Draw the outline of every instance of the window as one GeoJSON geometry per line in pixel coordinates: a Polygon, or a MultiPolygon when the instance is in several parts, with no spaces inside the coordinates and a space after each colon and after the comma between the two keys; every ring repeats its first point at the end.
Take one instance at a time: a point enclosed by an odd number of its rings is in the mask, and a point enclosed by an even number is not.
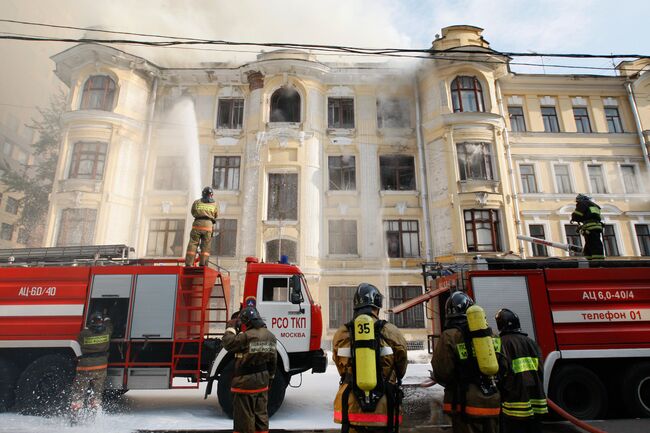
{"type": "Polygon", "coordinates": [[[601,165],[587,165],[589,180],[591,188],[591,193],[606,193],[606,191],[602,167],[601,165]]]}
{"type": "Polygon", "coordinates": [[[605,106],[604,110],[609,133],[622,133],[623,129],[621,121],[619,112],[617,107],[611,107],[605,106]]]}
{"type": "MultiPolygon", "coordinates": [[[[399,328],[425,328],[424,313],[424,308],[421,304],[416,306],[408,309],[399,314],[390,314],[389,321],[399,328]]],[[[422,288],[419,286],[391,286],[389,289],[389,304],[391,308],[396,306],[406,301],[422,294],[422,288]]]]}
{"type": "Polygon", "coordinates": [[[297,198],[298,174],[292,174],[282,173],[280,174],[269,174],[268,179],[268,201],[267,216],[268,220],[277,220],[281,221],[286,220],[297,220],[297,198]]]}
{"type": "Polygon", "coordinates": [[[541,112],[543,120],[544,126],[544,131],[554,133],[560,132],[559,124],[557,116],[555,107],[550,107],[541,107],[541,112]]]}
{"type": "Polygon", "coordinates": [[[464,218],[468,252],[495,251],[500,251],[500,227],[498,215],[498,211],[493,209],[470,209],[464,211],[464,218]]]}
{"type": "Polygon", "coordinates": [[[578,231],[577,225],[565,225],[566,241],[569,244],[582,248],[583,244],[582,243],[582,239],[578,231]]]}
{"type": "Polygon", "coordinates": [[[8,156],[6,157],[11,157],[13,149],[13,145],[9,141],[5,141],[3,145],[2,151],[3,155],[8,156]]]}
{"type": "Polygon", "coordinates": [[[574,107],[573,109],[576,126],[578,133],[590,133],[592,132],[588,115],[587,108],[581,107],[574,107]]]}
{"type": "Polygon", "coordinates": [[[13,236],[14,226],[10,224],[4,223],[2,223],[0,231],[0,239],[8,241],[12,241],[11,240],[13,236]]]}
{"type": "Polygon", "coordinates": [[[286,255],[290,263],[297,263],[297,246],[296,242],[289,239],[276,239],[270,241],[266,243],[266,261],[271,262],[280,261],[280,255],[286,255]]]}
{"type": "Polygon", "coordinates": [[[519,167],[521,179],[523,193],[538,193],[535,176],[534,165],[530,164],[520,164],[519,167]]]}
{"type": "Polygon", "coordinates": [[[186,190],[188,186],[187,166],[186,161],[183,157],[171,156],[159,156],[156,161],[156,168],[154,178],[154,189],[159,190],[186,190]]]}
{"type": "Polygon", "coordinates": [[[616,237],[613,225],[604,224],[603,227],[603,234],[602,232],[604,249],[605,256],[618,256],[620,255],[617,244],[616,237]]]}
{"type": "Polygon", "coordinates": [[[638,183],[636,173],[636,169],[634,165],[625,164],[620,166],[622,174],[624,189],[626,193],[636,193],[640,192],[639,184],[638,183]]]}
{"type": "Polygon", "coordinates": [[[641,256],[650,256],[650,226],[647,224],[635,224],[635,229],[639,247],[639,251],[641,256]]]}
{"type": "Polygon", "coordinates": [[[295,89],[287,87],[281,87],[275,91],[271,97],[270,111],[270,122],[300,122],[301,100],[299,93],[295,89]]]}
{"type": "Polygon", "coordinates": [[[19,200],[9,196],[7,199],[5,209],[8,213],[16,215],[18,213],[19,207],[19,200]]]}
{"type": "Polygon", "coordinates": [[[380,173],[382,190],[415,190],[415,179],[414,160],[413,156],[397,155],[380,156],[380,173]]]}
{"type": "Polygon", "coordinates": [[[56,246],[71,246],[94,245],[94,233],[97,210],[84,208],[78,209],[71,208],[62,210],[56,246]]]}
{"type": "Polygon", "coordinates": [[[357,224],[355,220],[329,220],[329,254],[357,254],[357,224]]]}
{"type": "Polygon", "coordinates": [[[485,112],[483,101],[482,88],[480,82],[476,77],[466,76],[458,76],[451,82],[451,93],[454,112],[485,112]]]}
{"type": "Polygon", "coordinates": [[[290,279],[286,277],[266,277],[263,279],[262,290],[262,300],[268,302],[288,302],[289,298],[289,283],[290,279]]]}
{"type": "Polygon", "coordinates": [[[490,147],[489,143],[477,142],[479,143],[457,143],[457,149],[460,178],[462,180],[493,180],[492,166],[491,161],[490,147]]]}
{"type": "Polygon", "coordinates": [[[354,98],[328,98],[328,128],[354,128],[354,98]]]}
{"type": "Polygon", "coordinates": [[[214,156],[213,176],[212,183],[215,190],[229,190],[234,191],[239,190],[240,168],[241,157],[237,156],[214,156]]]}
{"type": "Polygon", "coordinates": [[[230,257],[234,257],[236,253],[237,225],[237,219],[217,219],[214,229],[212,241],[212,254],[217,256],[230,257]]]}
{"type": "Polygon", "coordinates": [[[110,77],[102,75],[98,75],[96,76],[91,76],[84,85],[80,109],[94,109],[108,111],[112,111],[116,87],[114,82],[110,77]]]}
{"type": "Polygon", "coordinates": [[[555,177],[557,188],[557,192],[561,194],[566,194],[573,193],[573,190],[569,173],[569,166],[565,164],[555,164],[554,167],[555,177]]]}
{"type": "Polygon", "coordinates": [[[526,132],[525,120],[522,106],[508,106],[508,110],[509,114],[511,129],[514,132],[526,132]]]}
{"type": "Polygon", "coordinates": [[[406,128],[410,127],[410,105],[408,100],[393,98],[386,99],[381,99],[377,100],[377,116],[378,128],[406,128]]]}
{"type": "Polygon", "coordinates": [[[153,219],[150,221],[146,256],[169,257],[180,257],[184,255],[183,244],[183,239],[185,224],[185,219],[153,219]]]}
{"type": "Polygon", "coordinates": [[[355,156],[347,155],[342,156],[329,156],[328,159],[329,181],[329,190],[356,190],[356,179],[355,156]]]}
{"type": "MultiPolygon", "coordinates": [[[[536,238],[540,239],[545,240],[545,233],[544,226],[535,224],[529,226],[529,230],[530,236],[536,238]]],[[[547,246],[532,243],[534,244],[531,244],[533,256],[536,257],[544,257],[548,256],[547,246]]]]}
{"type": "Polygon", "coordinates": [[[387,247],[387,253],[389,258],[399,258],[420,257],[419,244],[419,234],[418,221],[412,220],[388,220],[384,222],[387,247]]]}
{"type": "Polygon", "coordinates": [[[69,178],[100,180],[102,179],[105,164],[107,144],[100,142],[77,142],[74,146],[70,169],[69,178]]]}
{"type": "Polygon", "coordinates": [[[29,240],[29,235],[28,231],[24,228],[20,228],[18,231],[17,242],[21,244],[27,244],[29,240]]]}
{"type": "Polygon", "coordinates": [[[329,286],[329,328],[335,329],[352,320],[353,316],[353,301],[356,290],[356,286],[329,286]]]}
{"type": "Polygon", "coordinates": [[[219,99],[218,105],[217,126],[218,129],[242,129],[243,123],[244,99],[240,98],[235,99],[219,99]]]}

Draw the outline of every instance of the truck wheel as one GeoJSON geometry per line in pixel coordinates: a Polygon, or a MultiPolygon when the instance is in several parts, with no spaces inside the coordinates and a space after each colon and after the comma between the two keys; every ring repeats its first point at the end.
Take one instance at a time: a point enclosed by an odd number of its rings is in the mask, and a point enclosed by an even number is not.
{"type": "Polygon", "coordinates": [[[582,419],[597,419],[602,417],[606,413],[608,401],[607,400],[607,392],[603,383],[594,372],[584,367],[577,365],[570,365],[562,367],[553,376],[549,387],[551,400],[576,417],[582,419]]]}
{"type": "Polygon", "coordinates": [[[623,389],[623,400],[626,408],[630,415],[636,417],[650,417],[650,364],[644,363],[634,365],[624,374],[622,383],[623,389]]]}
{"type": "Polygon", "coordinates": [[[10,361],[6,359],[0,358],[0,413],[8,411],[14,405],[15,397],[14,391],[18,372],[16,366],[10,361]]]}
{"type": "Polygon", "coordinates": [[[268,395],[268,413],[269,417],[273,416],[281,406],[283,402],[285,395],[286,389],[288,385],[288,380],[285,374],[285,372],[280,369],[277,369],[270,389],[268,395]]]}
{"type": "Polygon", "coordinates": [[[233,418],[233,397],[231,391],[231,386],[234,369],[234,361],[230,360],[220,374],[217,385],[217,395],[219,403],[223,411],[229,418],[233,418]]]}
{"type": "Polygon", "coordinates": [[[75,373],[73,360],[69,357],[61,354],[49,354],[36,359],[23,371],[18,380],[15,393],[17,406],[23,414],[51,415],[58,413],[65,409],[69,400],[68,392],[75,373]]]}

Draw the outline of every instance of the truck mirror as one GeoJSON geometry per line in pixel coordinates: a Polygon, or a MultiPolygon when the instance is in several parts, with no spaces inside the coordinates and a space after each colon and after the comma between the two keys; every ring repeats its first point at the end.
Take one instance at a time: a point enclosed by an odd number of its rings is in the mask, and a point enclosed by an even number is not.
{"type": "Polygon", "coordinates": [[[291,279],[291,283],[290,302],[293,304],[301,304],[304,300],[302,293],[301,286],[301,279],[300,275],[293,275],[291,279]]]}

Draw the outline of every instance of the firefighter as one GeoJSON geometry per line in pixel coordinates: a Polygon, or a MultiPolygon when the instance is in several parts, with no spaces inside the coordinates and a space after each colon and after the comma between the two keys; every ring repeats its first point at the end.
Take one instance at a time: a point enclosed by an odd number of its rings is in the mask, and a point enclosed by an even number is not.
{"type": "Polygon", "coordinates": [[[589,260],[605,259],[602,237],[603,226],[601,220],[601,208],[591,200],[589,196],[580,193],[576,197],[576,207],[571,216],[571,223],[575,222],[579,222],[579,232],[583,235],[584,239],[583,255],[589,260]]]}
{"type": "MultiPolygon", "coordinates": [[[[473,305],[473,300],[464,292],[456,291],[448,299],[445,306],[446,316],[445,328],[435,347],[431,363],[433,368],[433,379],[444,387],[443,411],[451,416],[453,433],[497,433],[500,409],[500,394],[493,380],[481,374],[479,365],[473,349],[466,312],[469,307],[473,305]]],[[[499,359],[499,367],[505,368],[504,359],[499,359]]],[[[485,335],[491,335],[492,331],[488,327],[485,335]]]]}
{"type": "Polygon", "coordinates": [[[217,204],[213,197],[213,190],[210,186],[206,186],[202,191],[202,197],[194,202],[191,209],[191,213],[194,218],[194,220],[190,234],[190,239],[187,248],[185,262],[185,266],[192,266],[196,255],[197,247],[200,247],[200,253],[199,266],[206,266],[209,259],[211,242],[214,225],[218,216],[217,204]]]}
{"type": "Polygon", "coordinates": [[[501,433],[541,433],[540,416],[549,413],[543,387],[543,366],[538,345],[521,330],[519,317],[509,309],[502,309],[497,312],[495,318],[501,339],[501,349],[508,362],[507,370],[500,384],[502,401],[501,433]]]}
{"type": "Polygon", "coordinates": [[[82,354],[78,359],[75,378],[72,385],[71,409],[73,420],[77,418],[80,411],[83,407],[89,390],[93,393],[88,401],[90,410],[97,410],[101,405],[101,400],[107,374],[109,344],[113,328],[109,317],[104,318],[103,314],[99,311],[95,311],[90,316],[88,326],[81,331],[77,338],[82,354]]]}
{"type": "Polygon", "coordinates": [[[349,323],[340,327],[335,334],[332,341],[333,353],[333,360],[341,377],[340,384],[334,403],[334,422],[342,424],[342,432],[390,432],[397,431],[401,418],[400,408],[401,394],[400,383],[407,370],[407,342],[397,327],[377,318],[382,307],[382,295],[376,287],[367,283],[360,283],[356,290],[353,301],[354,319],[349,323]],[[360,381],[357,371],[367,371],[367,369],[379,374],[372,374],[377,382],[375,390],[367,392],[369,405],[363,397],[364,391],[359,391],[360,381]],[[375,335],[372,341],[367,340],[363,341],[364,345],[358,344],[355,328],[368,331],[373,330],[375,335]],[[365,349],[371,348],[375,349],[364,359],[357,348],[365,349]],[[356,322],[362,318],[368,321],[365,326],[356,322]],[[369,325],[374,324],[374,329],[369,325]]]}
{"type": "Polygon", "coordinates": [[[223,347],[230,352],[234,352],[235,364],[231,387],[233,395],[233,414],[234,424],[233,431],[241,433],[252,433],[269,432],[269,420],[267,408],[268,402],[268,392],[276,371],[276,337],[267,329],[255,306],[248,306],[239,313],[238,318],[233,318],[227,322],[227,328],[223,337],[223,347]]]}

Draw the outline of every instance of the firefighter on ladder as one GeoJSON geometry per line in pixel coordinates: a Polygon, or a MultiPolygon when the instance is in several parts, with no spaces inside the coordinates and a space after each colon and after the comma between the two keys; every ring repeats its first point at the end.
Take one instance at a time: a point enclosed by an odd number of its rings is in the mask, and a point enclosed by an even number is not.
{"type": "Polygon", "coordinates": [[[520,320],[516,313],[508,309],[500,309],[495,317],[501,340],[501,349],[508,362],[508,366],[500,385],[502,401],[501,428],[501,433],[542,433],[540,417],[548,413],[547,403],[543,387],[543,366],[539,346],[521,330],[520,320]]]}
{"type": "Polygon", "coordinates": [[[88,326],[79,333],[77,340],[80,346],[82,355],[78,359],[75,378],[72,385],[71,409],[73,421],[77,419],[80,411],[83,407],[88,392],[92,390],[92,395],[89,401],[89,409],[96,410],[101,406],[101,400],[107,374],[109,344],[113,328],[110,318],[104,318],[101,312],[97,311],[91,314],[88,326]]]}
{"type": "Polygon", "coordinates": [[[354,315],[355,319],[349,323],[340,327],[335,334],[332,341],[333,360],[341,377],[340,385],[334,403],[334,422],[342,424],[342,432],[397,432],[401,421],[400,405],[401,397],[400,383],[406,372],[407,366],[407,342],[397,327],[378,318],[383,296],[375,286],[363,282],[357,287],[353,302],[354,315]],[[375,382],[375,388],[366,393],[359,388],[364,386],[361,382],[360,375],[362,371],[371,371],[375,382]],[[373,331],[372,340],[361,340],[356,333],[360,331],[373,331]],[[364,359],[361,354],[364,349],[368,352],[364,359]],[[363,318],[367,323],[360,323],[363,318]]]}
{"type": "Polygon", "coordinates": [[[194,202],[191,209],[191,213],[194,218],[186,253],[185,262],[185,266],[193,266],[198,246],[200,249],[200,253],[199,266],[206,266],[208,262],[210,253],[210,248],[214,225],[218,216],[217,204],[213,197],[213,190],[210,186],[206,186],[202,191],[202,197],[194,202]]]}
{"type": "Polygon", "coordinates": [[[268,329],[254,306],[248,306],[240,311],[237,318],[233,318],[227,322],[227,328],[223,337],[223,347],[235,355],[235,366],[232,380],[231,389],[233,396],[233,433],[266,433],[269,429],[269,419],[267,410],[269,389],[275,375],[277,359],[276,338],[268,329]]]}
{"type": "Polygon", "coordinates": [[[571,223],[578,222],[579,226],[578,230],[584,238],[584,242],[583,255],[589,260],[605,259],[602,237],[603,226],[601,220],[601,208],[591,200],[591,198],[583,194],[576,195],[576,207],[571,216],[571,223]]]}

